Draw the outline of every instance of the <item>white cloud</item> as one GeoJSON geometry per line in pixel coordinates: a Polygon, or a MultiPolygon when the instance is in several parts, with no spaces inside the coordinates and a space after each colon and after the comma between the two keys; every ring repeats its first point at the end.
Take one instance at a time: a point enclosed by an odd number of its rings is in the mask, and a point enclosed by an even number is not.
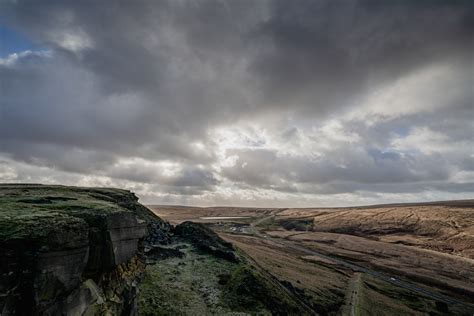
{"type": "Polygon", "coordinates": [[[401,151],[407,151],[411,152],[418,151],[428,155],[435,153],[439,153],[460,152],[467,151],[472,153],[474,150],[474,141],[458,141],[451,139],[446,135],[440,132],[434,131],[427,127],[414,127],[406,137],[397,137],[392,140],[391,146],[394,150],[401,151]]]}
{"type": "Polygon", "coordinates": [[[1,66],[8,67],[13,67],[19,60],[24,59],[37,57],[41,58],[45,57],[48,58],[52,57],[52,52],[49,50],[43,50],[35,51],[27,50],[22,52],[9,54],[8,56],[4,58],[0,58],[0,68],[1,66]]]}
{"type": "Polygon", "coordinates": [[[86,33],[81,30],[72,32],[70,31],[62,31],[54,32],[50,34],[50,40],[58,45],[58,46],[75,53],[78,53],[84,50],[93,48],[93,44],[92,40],[86,33]]]}
{"type": "Polygon", "coordinates": [[[400,78],[394,82],[389,82],[382,86],[378,87],[363,100],[361,105],[355,108],[348,114],[348,118],[353,119],[365,120],[367,124],[373,124],[381,120],[388,120],[408,115],[420,113],[428,113],[455,106],[468,102],[466,95],[472,88],[472,74],[469,69],[463,69],[464,65],[459,65],[452,63],[433,64],[428,67],[420,69],[400,78]]]}

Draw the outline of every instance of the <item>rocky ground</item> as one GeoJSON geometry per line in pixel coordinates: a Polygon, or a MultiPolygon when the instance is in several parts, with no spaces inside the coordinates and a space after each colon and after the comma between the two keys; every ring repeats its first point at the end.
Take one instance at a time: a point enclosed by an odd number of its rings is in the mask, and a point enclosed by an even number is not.
{"type": "Polygon", "coordinates": [[[314,311],[299,298],[294,291],[257,265],[244,253],[239,251],[230,243],[220,238],[214,231],[199,223],[184,222],[174,227],[162,220],[141,204],[133,193],[124,190],[112,189],[33,185],[0,185],[0,250],[3,255],[0,260],[0,315],[237,315],[315,315],[314,311]]]}
{"type": "Polygon", "coordinates": [[[164,255],[153,256],[156,247],[151,247],[146,254],[147,264],[143,280],[140,284],[138,311],[142,315],[312,315],[316,313],[297,297],[294,292],[257,265],[243,252],[239,251],[230,243],[222,239],[213,231],[199,223],[183,222],[172,229],[173,235],[167,245],[158,245],[159,253],[164,255]]]}

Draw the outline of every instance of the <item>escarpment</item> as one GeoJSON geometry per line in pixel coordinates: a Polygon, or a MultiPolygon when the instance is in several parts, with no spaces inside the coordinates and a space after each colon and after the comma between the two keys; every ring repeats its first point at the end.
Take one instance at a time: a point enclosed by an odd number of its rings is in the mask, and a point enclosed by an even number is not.
{"type": "Polygon", "coordinates": [[[185,222],[173,227],[138,202],[138,198],[132,192],[116,189],[68,187],[62,186],[0,184],[0,306],[0,315],[76,315],[80,316],[101,315],[230,315],[240,314],[283,315],[289,314],[310,315],[314,314],[292,291],[268,272],[253,263],[232,244],[223,240],[214,231],[202,224],[190,222],[185,222]]]}
{"type": "Polygon", "coordinates": [[[124,190],[64,187],[60,186],[26,185],[0,185],[0,250],[2,254],[0,261],[0,307],[1,315],[74,315],[111,313],[112,314],[133,314],[137,283],[144,266],[139,256],[144,245],[150,238],[162,241],[167,238],[168,225],[138,203],[135,194],[124,190]]]}

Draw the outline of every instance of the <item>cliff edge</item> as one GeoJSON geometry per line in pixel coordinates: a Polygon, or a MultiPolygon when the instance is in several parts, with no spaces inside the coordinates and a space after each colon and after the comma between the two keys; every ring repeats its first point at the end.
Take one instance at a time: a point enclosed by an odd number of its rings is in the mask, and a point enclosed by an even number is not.
{"type": "Polygon", "coordinates": [[[137,282],[145,266],[139,258],[144,243],[152,241],[165,241],[169,226],[139,203],[137,197],[129,191],[114,189],[35,185],[12,185],[0,185],[0,251],[2,255],[0,261],[0,307],[1,315],[56,315],[60,314],[75,315],[102,314],[134,314],[137,282]]]}

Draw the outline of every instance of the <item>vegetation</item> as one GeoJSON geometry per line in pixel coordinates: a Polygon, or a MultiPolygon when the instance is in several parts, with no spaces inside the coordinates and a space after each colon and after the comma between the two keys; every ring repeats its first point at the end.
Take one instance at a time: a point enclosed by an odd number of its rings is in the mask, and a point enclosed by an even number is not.
{"type": "Polygon", "coordinates": [[[311,218],[309,219],[289,219],[279,220],[279,224],[284,228],[287,230],[304,231],[311,231],[313,227],[313,219],[311,218]]]}
{"type": "Polygon", "coordinates": [[[287,289],[279,282],[275,279],[253,266],[240,264],[233,272],[224,292],[223,300],[234,309],[238,311],[254,313],[262,312],[274,315],[311,315],[313,313],[287,289]]]}
{"type": "MultiPolygon", "coordinates": [[[[254,226],[243,223],[227,223],[220,227],[221,236],[205,225],[187,221],[173,228],[137,202],[137,198],[129,190],[33,185],[0,185],[0,248],[5,258],[1,264],[6,291],[0,298],[9,295],[18,302],[25,302],[22,290],[34,288],[36,292],[24,306],[41,303],[43,309],[62,299],[66,302],[75,298],[64,295],[79,287],[88,293],[90,287],[105,304],[95,312],[102,314],[107,310],[117,313],[135,308],[135,297],[140,315],[315,315],[335,315],[348,313],[361,315],[472,315],[463,305],[448,305],[362,274],[358,277],[353,286],[349,286],[352,272],[326,259],[306,255],[281,243],[275,243],[272,238],[252,236],[254,226]],[[108,229],[127,222],[130,215],[143,232],[135,239],[141,250],[132,253],[133,258],[116,267],[108,229]],[[39,254],[47,255],[60,251],[69,255],[42,262],[49,265],[48,269],[40,268],[35,261],[39,254]],[[62,269],[86,263],[84,258],[74,256],[82,251],[88,264],[77,271],[62,269]],[[146,221],[149,233],[143,237],[144,223],[134,216],[146,221]],[[67,277],[54,275],[56,271],[68,273],[67,277]],[[23,280],[19,288],[16,283],[19,278],[23,280]]],[[[258,221],[256,216],[251,218],[259,230],[278,229],[274,233],[306,242],[312,238],[324,249],[339,249],[337,255],[342,258],[348,250],[335,247],[346,239],[331,240],[335,234],[307,232],[313,230],[313,218],[305,216],[297,218],[294,214],[290,217],[267,216],[258,221]]],[[[350,249],[355,251],[361,244],[359,237],[350,236],[347,242],[354,240],[350,249]]],[[[91,310],[98,307],[92,302],[83,303],[91,310]]],[[[385,254],[390,244],[385,244],[383,249],[385,254]]],[[[372,240],[364,240],[370,245],[374,248],[372,240]]],[[[122,246],[126,251],[128,243],[124,242],[122,246]]],[[[0,307],[7,301],[0,299],[0,307]]]]}
{"type": "MultiPolygon", "coordinates": [[[[32,240],[46,237],[52,233],[59,232],[66,234],[64,237],[74,238],[75,232],[87,226],[85,222],[97,221],[99,215],[126,212],[130,212],[130,210],[117,204],[111,196],[115,194],[132,194],[127,191],[115,189],[96,189],[56,186],[28,185],[0,185],[0,240],[4,241],[25,238],[32,240]]],[[[48,239],[48,246],[54,246],[54,237],[53,240],[48,239]]]]}
{"type": "Polygon", "coordinates": [[[146,268],[144,277],[140,285],[138,303],[140,315],[198,315],[215,314],[224,315],[232,312],[226,305],[221,303],[220,298],[224,286],[220,280],[234,269],[235,263],[204,253],[189,244],[179,242],[172,246],[178,247],[184,256],[169,257],[163,260],[159,260],[146,268]]]}
{"type": "Polygon", "coordinates": [[[216,253],[209,252],[181,239],[176,239],[167,249],[178,249],[182,254],[158,260],[146,268],[144,277],[140,285],[138,300],[139,311],[140,315],[256,315],[305,315],[312,314],[281,282],[252,264],[241,256],[239,261],[229,260],[216,253]]]}

